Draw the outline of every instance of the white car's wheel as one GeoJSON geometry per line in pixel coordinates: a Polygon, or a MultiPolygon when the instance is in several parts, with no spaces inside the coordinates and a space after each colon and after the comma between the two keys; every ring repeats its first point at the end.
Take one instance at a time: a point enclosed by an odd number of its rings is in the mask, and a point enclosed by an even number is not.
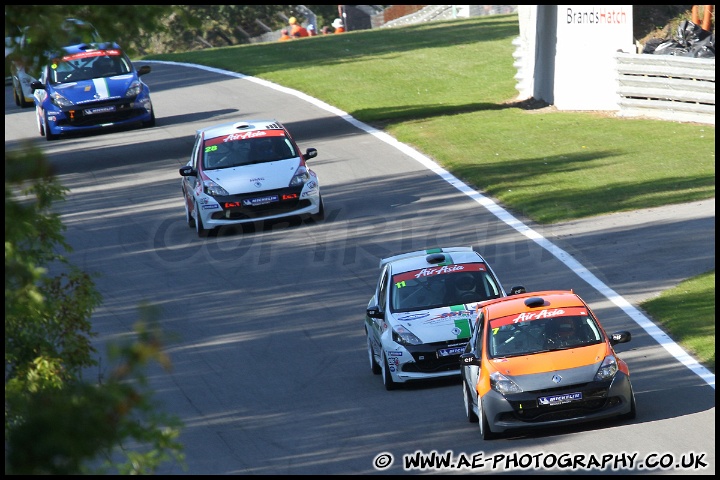
{"type": "Polygon", "coordinates": [[[198,205],[199,204],[195,203],[195,226],[198,237],[207,237],[208,231],[204,228],[200,214],[200,210],[198,205]]]}
{"type": "Polygon", "coordinates": [[[471,394],[469,387],[464,379],[462,382],[464,403],[466,416],[469,423],[478,423],[478,417],[473,409],[473,404],[471,394]]]}
{"type": "Polygon", "coordinates": [[[192,218],[192,213],[188,204],[188,202],[187,198],[183,193],[183,199],[185,206],[185,218],[187,225],[191,228],[195,227],[195,222],[193,216],[192,218]]]}
{"type": "Polygon", "coordinates": [[[382,358],[382,367],[381,365],[383,382],[385,386],[386,390],[390,391],[391,390],[396,390],[397,386],[392,377],[391,373],[389,369],[389,364],[384,352],[383,351],[382,358]]]}
{"type": "Polygon", "coordinates": [[[319,197],[319,201],[320,207],[318,213],[312,215],[312,218],[317,221],[321,221],[325,219],[325,213],[324,202],[322,198],[322,196],[319,197]]]}
{"type": "Polygon", "coordinates": [[[382,368],[377,362],[374,355],[370,337],[371,336],[367,335],[367,348],[370,365],[372,373],[376,375],[380,374],[382,372],[382,368]]]}

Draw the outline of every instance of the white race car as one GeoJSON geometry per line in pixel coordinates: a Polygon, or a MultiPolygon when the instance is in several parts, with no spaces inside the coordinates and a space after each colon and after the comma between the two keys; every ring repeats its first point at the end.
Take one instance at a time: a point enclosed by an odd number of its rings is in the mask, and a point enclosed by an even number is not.
{"type": "Polygon", "coordinates": [[[193,149],[189,162],[178,171],[182,177],[181,185],[185,208],[185,215],[188,225],[195,228],[199,236],[206,236],[208,232],[219,227],[296,216],[313,218],[321,221],[324,217],[324,208],[318,177],[306,164],[307,160],[317,156],[317,150],[309,147],[303,155],[286,128],[276,120],[246,120],[212,126],[197,131],[193,149]]]}
{"type": "MultiPolygon", "coordinates": [[[[381,374],[386,390],[392,390],[404,382],[460,375],[459,355],[463,353],[471,334],[471,323],[476,319],[476,307],[481,302],[507,295],[492,269],[481,255],[471,247],[449,247],[409,252],[380,260],[380,275],[375,292],[368,303],[365,320],[368,358],[373,374],[381,374]]],[[[525,287],[517,286],[511,289],[511,294],[524,293],[525,287]]]]}

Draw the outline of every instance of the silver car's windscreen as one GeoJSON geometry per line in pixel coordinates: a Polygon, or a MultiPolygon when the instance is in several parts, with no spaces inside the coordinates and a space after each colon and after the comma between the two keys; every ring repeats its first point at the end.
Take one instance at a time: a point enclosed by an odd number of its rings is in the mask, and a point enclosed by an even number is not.
{"type": "Polygon", "coordinates": [[[465,264],[430,267],[394,275],[391,287],[391,312],[401,312],[457,305],[461,305],[500,297],[502,293],[498,283],[484,263],[471,263],[465,264]]]}

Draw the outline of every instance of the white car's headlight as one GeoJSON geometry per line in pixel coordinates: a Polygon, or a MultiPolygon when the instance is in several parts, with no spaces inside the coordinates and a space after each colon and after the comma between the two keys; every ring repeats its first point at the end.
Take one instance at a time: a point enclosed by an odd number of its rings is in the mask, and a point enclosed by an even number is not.
{"type": "Polygon", "coordinates": [[[618,370],[616,359],[613,355],[610,355],[605,357],[595,376],[594,381],[603,381],[612,379],[615,375],[618,370]]]}
{"type": "Polygon", "coordinates": [[[405,328],[401,326],[397,326],[392,329],[392,339],[397,343],[403,345],[418,345],[423,343],[418,337],[411,332],[405,328]]]}
{"type": "Polygon", "coordinates": [[[497,371],[490,374],[490,385],[492,389],[504,395],[508,394],[517,393],[521,393],[523,390],[513,381],[509,379],[497,371]]]}
{"type": "Polygon", "coordinates": [[[138,81],[134,81],[129,87],[126,92],[125,95],[127,97],[135,97],[139,95],[141,93],[142,89],[142,84],[138,81]]]}
{"type": "Polygon", "coordinates": [[[213,181],[211,180],[205,180],[203,183],[204,189],[206,194],[213,196],[228,196],[229,194],[225,189],[213,181]]]}
{"type": "Polygon", "coordinates": [[[290,187],[302,186],[309,180],[310,176],[308,172],[306,167],[301,165],[297,169],[289,184],[290,187]]]}
{"type": "Polygon", "coordinates": [[[51,96],[52,103],[53,103],[59,107],[63,108],[64,107],[70,107],[74,105],[73,102],[70,101],[60,94],[56,92],[54,92],[51,96]]]}

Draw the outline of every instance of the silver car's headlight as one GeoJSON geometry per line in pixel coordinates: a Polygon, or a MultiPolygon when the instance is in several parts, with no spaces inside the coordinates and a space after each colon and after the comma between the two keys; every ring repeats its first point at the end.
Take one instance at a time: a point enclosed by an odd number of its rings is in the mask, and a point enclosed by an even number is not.
{"type": "Polygon", "coordinates": [[[310,176],[308,172],[306,167],[301,165],[297,169],[289,184],[290,187],[302,186],[309,180],[310,176]]]}
{"type": "Polygon", "coordinates": [[[604,359],[599,368],[594,378],[595,381],[603,381],[612,379],[615,375],[618,370],[616,358],[612,355],[607,355],[604,359]]]}
{"type": "Polygon", "coordinates": [[[523,390],[513,381],[496,371],[490,374],[490,385],[492,389],[504,395],[509,394],[517,393],[521,393],[523,390]]]}
{"type": "Polygon", "coordinates": [[[211,180],[205,180],[203,183],[204,189],[206,194],[213,196],[228,196],[229,194],[225,189],[213,181],[211,180]]]}
{"type": "Polygon", "coordinates": [[[401,326],[397,326],[392,329],[392,339],[397,343],[403,345],[418,345],[423,343],[418,337],[411,332],[405,328],[401,326]]]}
{"type": "Polygon", "coordinates": [[[127,97],[135,97],[139,95],[141,93],[142,89],[142,84],[138,81],[134,81],[129,87],[126,92],[125,95],[127,97]]]}
{"type": "Polygon", "coordinates": [[[70,107],[74,105],[73,102],[70,101],[60,94],[56,92],[55,92],[51,95],[51,99],[52,103],[53,103],[59,107],[63,108],[70,107]]]}

